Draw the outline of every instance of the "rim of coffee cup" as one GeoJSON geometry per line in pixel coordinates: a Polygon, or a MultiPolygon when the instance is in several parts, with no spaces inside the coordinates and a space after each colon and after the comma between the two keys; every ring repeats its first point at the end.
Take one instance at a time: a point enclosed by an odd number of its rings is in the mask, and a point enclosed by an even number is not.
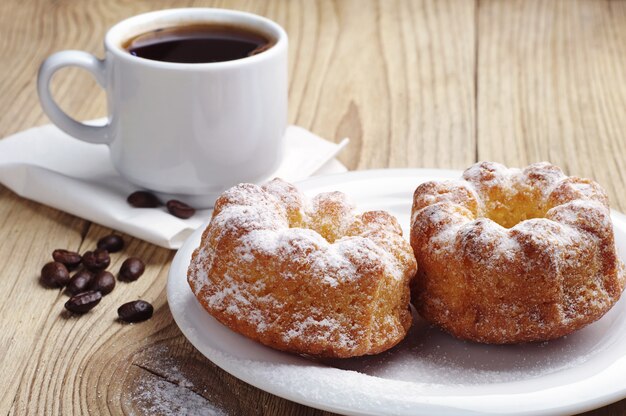
{"type": "Polygon", "coordinates": [[[162,68],[167,68],[180,70],[217,69],[253,64],[265,60],[270,59],[287,47],[287,35],[284,29],[277,23],[267,18],[251,13],[236,10],[213,8],[179,8],[154,11],[133,16],[119,22],[109,29],[104,39],[105,49],[121,59],[162,68]],[[206,23],[213,23],[239,25],[262,33],[270,37],[274,42],[270,48],[256,55],[229,61],[202,63],[181,63],[160,61],[143,58],[130,54],[123,46],[124,42],[144,33],[163,28],[206,23]]]}

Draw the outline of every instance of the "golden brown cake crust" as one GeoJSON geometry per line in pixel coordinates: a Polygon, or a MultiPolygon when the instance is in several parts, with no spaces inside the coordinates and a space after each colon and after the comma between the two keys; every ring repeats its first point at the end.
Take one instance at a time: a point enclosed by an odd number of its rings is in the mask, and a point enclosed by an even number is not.
{"type": "Polygon", "coordinates": [[[598,319],[606,313],[619,298],[624,287],[623,263],[617,257],[607,195],[599,185],[591,180],[565,176],[559,168],[548,163],[537,163],[522,169],[509,169],[497,163],[481,162],[465,170],[462,180],[424,183],[415,190],[411,218],[411,242],[419,267],[412,289],[413,302],[421,316],[459,338],[497,344],[548,340],[566,335],[598,319]]]}
{"type": "Polygon", "coordinates": [[[343,193],[336,192],[326,193],[307,201],[292,184],[277,179],[261,187],[250,184],[242,184],[227,191],[217,200],[211,222],[204,232],[199,248],[195,250],[188,271],[188,282],[199,301],[209,313],[233,330],[276,349],[310,355],[333,357],[347,357],[378,353],[392,347],[404,338],[412,320],[409,308],[409,282],[416,272],[416,263],[410,245],[402,237],[401,228],[394,217],[384,211],[371,211],[358,215],[343,193]]]}

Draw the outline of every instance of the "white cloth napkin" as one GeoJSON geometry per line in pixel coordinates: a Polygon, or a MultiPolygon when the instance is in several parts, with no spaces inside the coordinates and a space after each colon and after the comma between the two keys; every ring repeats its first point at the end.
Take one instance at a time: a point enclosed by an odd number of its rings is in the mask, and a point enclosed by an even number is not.
{"type": "MultiPolygon", "coordinates": [[[[53,207],[166,248],[177,249],[194,230],[210,218],[211,210],[198,211],[191,219],[183,220],[170,215],[164,208],[146,209],[133,208],[126,201],[127,196],[139,188],[124,180],[114,169],[109,158],[108,146],[88,144],[73,138],[51,124],[27,130],[0,140],[0,182],[21,196],[53,207]]],[[[286,150],[284,160],[274,176],[293,182],[304,179],[312,175],[342,172],[348,170],[334,158],[349,143],[346,138],[338,144],[327,141],[300,127],[288,126],[286,133],[286,150]]]]}

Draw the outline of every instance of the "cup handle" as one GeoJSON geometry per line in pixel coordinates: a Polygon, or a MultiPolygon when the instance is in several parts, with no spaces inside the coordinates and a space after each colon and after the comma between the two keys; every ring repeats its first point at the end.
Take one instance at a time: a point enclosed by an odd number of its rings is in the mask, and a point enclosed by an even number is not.
{"type": "Polygon", "coordinates": [[[50,81],[55,72],[63,67],[74,66],[85,69],[91,73],[101,87],[106,88],[105,62],[88,53],[74,50],[68,50],[55,53],[47,58],[42,64],[38,73],[37,85],[40,102],[44,111],[53,123],[57,125],[60,129],[72,136],[90,143],[99,144],[108,144],[111,140],[109,123],[103,126],[92,126],[77,121],[66,114],[58,105],[53,98],[50,89],[50,81]]]}

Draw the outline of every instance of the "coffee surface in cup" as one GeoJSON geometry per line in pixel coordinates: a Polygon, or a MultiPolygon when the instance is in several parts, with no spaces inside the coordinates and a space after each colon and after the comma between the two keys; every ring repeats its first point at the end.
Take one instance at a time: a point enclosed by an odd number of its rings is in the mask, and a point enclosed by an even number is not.
{"type": "Polygon", "coordinates": [[[192,25],[158,29],[135,37],[124,43],[123,47],[132,55],[152,60],[177,63],[205,63],[229,61],[240,59],[260,53],[272,46],[272,41],[262,34],[244,27],[212,24],[196,24],[192,25]]]}

